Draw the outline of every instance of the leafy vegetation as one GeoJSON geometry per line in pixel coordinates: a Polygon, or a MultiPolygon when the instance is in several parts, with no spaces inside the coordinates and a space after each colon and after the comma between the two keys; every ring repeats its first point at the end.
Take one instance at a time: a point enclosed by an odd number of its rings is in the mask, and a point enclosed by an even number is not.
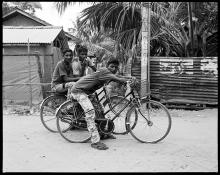
{"type": "MultiPolygon", "coordinates": [[[[185,2],[154,2],[151,6],[151,36],[150,40],[151,48],[151,56],[178,56],[182,57],[187,56],[216,56],[217,50],[217,41],[214,39],[217,34],[218,21],[217,23],[218,3],[216,2],[191,2],[192,8],[189,12],[189,3],[185,2]],[[190,37],[190,30],[192,29],[194,38],[190,37]],[[191,29],[189,24],[190,18],[193,23],[191,29]],[[189,13],[191,11],[193,15],[190,17],[189,13]],[[194,45],[191,47],[192,41],[194,45]]],[[[82,11],[82,15],[79,19],[79,27],[82,31],[86,28],[93,32],[95,31],[106,35],[115,41],[117,46],[116,48],[121,48],[127,52],[132,50],[132,54],[141,54],[138,52],[141,42],[141,6],[140,2],[95,2],[90,6],[82,11]]],[[[59,2],[59,11],[63,12],[68,5],[73,5],[76,3],[70,2],[59,2]]]]}
{"type": "Polygon", "coordinates": [[[2,5],[2,14],[3,16],[8,13],[12,11],[15,8],[13,7],[17,7],[25,11],[27,11],[33,15],[35,13],[35,9],[37,8],[41,9],[42,8],[40,3],[38,2],[21,2],[17,1],[19,2],[3,2],[2,5]]]}

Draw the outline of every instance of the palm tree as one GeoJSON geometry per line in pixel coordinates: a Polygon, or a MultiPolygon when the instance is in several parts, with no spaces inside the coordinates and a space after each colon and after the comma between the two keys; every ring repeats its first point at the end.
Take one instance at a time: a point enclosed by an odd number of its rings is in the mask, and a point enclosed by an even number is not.
{"type": "MultiPolygon", "coordinates": [[[[82,29],[86,24],[92,30],[96,30],[100,31],[105,30],[111,30],[111,37],[116,40],[127,50],[131,49],[135,55],[135,50],[137,47],[138,43],[141,39],[141,6],[140,2],[93,2],[91,6],[83,10],[80,19],[80,24],[82,29]]],[[[165,54],[162,56],[186,56],[188,51],[186,46],[190,41],[188,29],[188,19],[187,2],[152,2],[151,21],[151,54],[165,54]],[[156,49],[154,47],[158,45],[158,42],[160,46],[156,49]],[[161,50],[161,52],[156,52],[156,50],[161,50]]],[[[198,5],[195,14],[199,20],[199,25],[205,23],[203,24],[209,32],[214,28],[217,29],[217,2],[196,2],[198,5]]],[[[60,6],[60,12],[63,6],[64,10],[68,5],[73,5],[77,2],[57,2],[60,6]]]]}

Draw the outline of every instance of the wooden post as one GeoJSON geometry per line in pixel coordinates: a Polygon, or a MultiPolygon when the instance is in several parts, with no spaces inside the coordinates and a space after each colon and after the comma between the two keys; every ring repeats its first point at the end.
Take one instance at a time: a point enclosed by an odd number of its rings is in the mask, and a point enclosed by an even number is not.
{"type": "Polygon", "coordinates": [[[51,58],[51,77],[52,79],[54,68],[55,68],[54,63],[54,53],[53,42],[51,42],[51,54],[53,54],[53,56],[51,58]]]}
{"type": "Polygon", "coordinates": [[[141,10],[142,18],[142,35],[141,60],[141,97],[146,97],[146,96],[150,91],[150,64],[149,66],[150,60],[150,15],[151,3],[149,2],[142,2],[141,10]]]}
{"type": "Polygon", "coordinates": [[[29,37],[28,39],[28,57],[29,71],[29,84],[30,82],[29,89],[29,96],[30,94],[29,102],[29,106],[31,110],[32,107],[32,93],[31,78],[31,69],[30,54],[30,48],[29,37]]]}
{"type": "Polygon", "coordinates": [[[43,99],[46,98],[46,94],[44,88],[45,84],[41,84],[43,83],[43,78],[42,73],[41,69],[42,71],[42,66],[40,60],[39,52],[35,52],[36,55],[35,55],[38,68],[38,73],[40,80],[41,90],[43,98],[43,99]]]}

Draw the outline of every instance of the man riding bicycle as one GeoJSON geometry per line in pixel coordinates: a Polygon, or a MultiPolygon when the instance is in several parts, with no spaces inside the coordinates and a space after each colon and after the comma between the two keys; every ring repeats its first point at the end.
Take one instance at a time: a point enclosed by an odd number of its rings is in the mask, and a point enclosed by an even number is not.
{"type": "MultiPolygon", "coordinates": [[[[83,77],[72,86],[71,91],[71,97],[78,101],[78,102],[86,113],[85,119],[87,123],[87,127],[89,132],[91,136],[91,142],[92,142],[91,146],[96,149],[103,150],[108,149],[108,148],[104,143],[100,142],[100,137],[99,133],[95,124],[95,111],[93,105],[88,97],[88,95],[92,94],[106,83],[110,81],[115,81],[123,83],[126,83],[127,81],[132,79],[132,77],[128,77],[124,76],[116,75],[119,66],[119,62],[116,58],[112,57],[111,57],[107,63],[106,67],[105,68],[101,68],[97,71],[91,74],[87,75],[83,77]]],[[[111,135],[109,137],[113,138],[115,137],[111,135]]]]}

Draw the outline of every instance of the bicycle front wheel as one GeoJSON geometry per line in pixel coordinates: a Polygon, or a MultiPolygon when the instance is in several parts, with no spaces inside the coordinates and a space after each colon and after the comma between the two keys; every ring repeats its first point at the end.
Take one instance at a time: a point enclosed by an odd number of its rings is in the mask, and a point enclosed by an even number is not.
{"type": "Polygon", "coordinates": [[[40,106],[40,118],[43,125],[46,129],[52,132],[58,132],[56,124],[56,118],[55,113],[57,108],[65,101],[66,101],[66,96],[58,95],[52,95],[43,100],[43,101],[40,106]]]}
{"type": "Polygon", "coordinates": [[[171,127],[171,117],[167,108],[162,104],[156,101],[144,99],[141,103],[141,107],[137,108],[135,105],[128,111],[126,119],[126,124],[129,131],[134,138],[139,141],[143,143],[156,143],[162,140],[167,136],[170,131],[171,127]]]}
{"type": "Polygon", "coordinates": [[[61,104],[56,113],[57,121],[57,128],[62,137],[66,140],[72,143],[82,143],[86,142],[90,140],[90,135],[87,129],[87,125],[85,120],[84,117],[85,115],[83,110],[80,105],[77,102],[69,100],[61,104]]]}

